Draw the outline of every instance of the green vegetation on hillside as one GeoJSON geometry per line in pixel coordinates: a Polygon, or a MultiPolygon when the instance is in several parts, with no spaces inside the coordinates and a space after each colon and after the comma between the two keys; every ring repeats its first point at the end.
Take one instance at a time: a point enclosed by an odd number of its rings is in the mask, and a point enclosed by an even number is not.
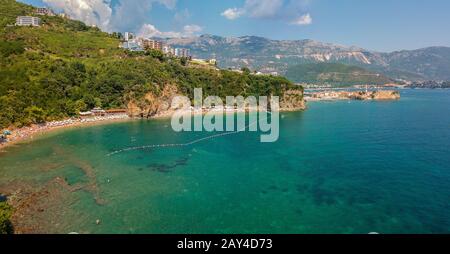
{"type": "Polygon", "coordinates": [[[390,79],[382,75],[368,71],[360,67],[334,63],[313,63],[309,64],[303,64],[290,67],[286,74],[287,78],[294,82],[315,84],[319,83],[321,84],[326,83],[338,86],[348,86],[358,84],[385,84],[391,82],[390,79]]]}
{"type": "Polygon", "coordinates": [[[7,25],[11,25],[15,23],[17,15],[18,16],[30,14],[34,10],[31,6],[13,1],[11,0],[0,0],[0,27],[4,27],[7,25]]]}
{"type": "Polygon", "coordinates": [[[218,71],[211,69],[186,67],[186,60],[166,57],[159,52],[151,51],[139,53],[126,51],[119,48],[120,41],[114,36],[79,22],[56,17],[41,16],[44,24],[40,27],[25,27],[5,26],[14,23],[16,15],[32,14],[33,8],[11,0],[0,0],[2,7],[2,14],[9,13],[4,16],[0,34],[0,128],[33,124],[77,115],[81,111],[88,110],[98,106],[105,108],[123,108],[131,99],[141,100],[148,91],[157,94],[168,84],[176,84],[181,92],[192,97],[194,88],[203,88],[205,95],[229,96],[236,95],[281,95],[285,89],[300,89],[286,79],[278,77],[264,77],[225,71],[218,71]]]}
{"type": "Polygon", "coordinates": [[[10,221],[10,220],[12,213],[12,207],[7,204],[6,202],[0,201],[0,234],[12,234],[13,232],[13,227],[10,221]]]}

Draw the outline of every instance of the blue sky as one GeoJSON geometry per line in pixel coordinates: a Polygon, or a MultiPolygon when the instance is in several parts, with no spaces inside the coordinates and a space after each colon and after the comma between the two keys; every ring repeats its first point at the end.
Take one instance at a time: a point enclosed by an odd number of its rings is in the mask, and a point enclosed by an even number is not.
{"type": "Polygon", "coordinates": [[[92,0],[20,0],[24,2],[39,6],[47,5],[59,10],[63,9],[72,16],[89,23],[94,23],[107,31],[132,31],[143,35],[166,36],[187,36],[203,34],[211,34],[223,36],[234,36],[253,35],[276,39],[311,39],[380,51],[391,51],[403,49],[414,49],[431,46],[450,46],[450,1],[445,0],[285,0],[92,0]]]}

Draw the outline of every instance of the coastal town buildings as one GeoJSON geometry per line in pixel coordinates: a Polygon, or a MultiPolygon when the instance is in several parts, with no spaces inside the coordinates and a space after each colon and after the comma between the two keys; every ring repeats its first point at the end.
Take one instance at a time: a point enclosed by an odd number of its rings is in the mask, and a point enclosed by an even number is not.
{"type": "Polygon", "coordinates": [[[16,25],[19,26],[40,26],[41,22],[41,19],[37,17],[27,16],[18,16],[16,19],[16,25]]]}
{"type": "Polygon", "coordinates": [[[189,49],[181,48],[176,48],[175,51],[175,56],[180,57],[189,58],[190,56],[190,51],[189,49]]]}
{"type": "Polygon", "coordinates": [[[98,116],[104,116],[106,113],[106,111],[101,108],[95,107],[97,108],[95,108],[90,111],[93,115],[98,116]]]}
{"type": "Polygon", "coordinates": [[[79,112],[79,114],[78,114],[81,119],[91,119],[94,117],[106,117],[123,116],[127,116],[127,109],[114,109],[104,110],[101,108],[95,108],[91,110],[83,112],[79,112]]]}
{"type": "Polygon", "coordinates": [[[164,45],[162,50],[164,54],[169,55],[174,55],[174,51],[172,54],[172,48],[170,46],[166,45],[164,45]]]}
{"type": "Polygon", "coordinates": [[[173,56],[175,56],[175,48],[173,48],[169,46],[170,51],[170,55],[173,56]]]}
{"type": "Polygon", "coordinates": [[[70,16],[68,14],[64,13],[61,13],[57,15],[60,17],[66,19],[70,19],[70,16]]]}
{"type": "Polygon", "coordinates": [[[121,47],[125,49],[130,51],[137,52],[144,51],[144,49],[137,41],[133,40],[128,40],[130,41],[126,41],[121,44],[121,47]]]}
{"type": "Polygon", "coordinates": [[[163,43],[159,41],[155,40],[149,39],[140,38],[140,44],[144,49],[149,50],[151,49],[156,50],[163,51],[163,43]]]}
{"type": "Polygon", "coordinates": [[[124,35],[124,40],[127,41],[132,40],[134,38],[134,34],[130,32],[125,32],[124,35]]]}
{"type": "Polygon", "coordinates": [[[55,16],[55,14],[51,9],[47,8],[36,8],[35,10],[35,14],[39,15],[54,16],[55,16]]]}
{"type": "Polygon", "coordinates": [[[161,41],[155,40],[156,39],[139,38],[138,41],[139,45],[146,50],[157,50],[162,52],[167,55],[171,56],[182,57],[190,57],[190,52],[188,49],[180,48],[173,48],[169,45],[166,44],[161,41]]]}
{"type": "Polygon", "coordinates": [[[139,52],[144,51],[144,47],[142,42],[142,38],[136,38],[134,34],[130,32],[125,32],[122,37],[122,36],[119,32],[119,38],[123,38],[122,39],[122,43],[120,47],[130,51],[137,52],[139,52]]]}
{"type": "Polygon", "coordinates": [[[166,55],[171,56],[182,58],[191,58],[191,54],[189,49],[183,48],[174,48],[160,41],[153,39],[144,38],[136,37],[130,32],[124,32],[123,42],[121,45],[122,48],[133,51],[154,50],[160,51],[166,55]]]}
{"type": "Polygon", "coordinates": [[[255,75],[266,76],[279,76],[279,73],[277,72],[263,72],[259,71],[255,73],[255,75]]]}

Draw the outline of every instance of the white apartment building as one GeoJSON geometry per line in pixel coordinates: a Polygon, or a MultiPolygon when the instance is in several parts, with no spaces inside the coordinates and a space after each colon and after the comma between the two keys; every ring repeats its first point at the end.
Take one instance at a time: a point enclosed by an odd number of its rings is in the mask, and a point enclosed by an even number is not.
{"type": "Polygon", "coordinates": [[[189,49],[181,48],[177,48],[175,49],[175,53],[174,55],[178,57],[186,57],[186,58],[190,57],[190,51],[189,49]]]}
{"type": "Polygon", "coordinates": [[[18,16],[16,20],[16,25],[19,26],[40,26],[41,22],[41,19],[37,17],[27,16],[18,16]]]}
{"type": "Polygon", "coordinates": [[[163,45],[163,46],[162,50],[164,54],[171,54],[172,50],[172,49],[171,47],[167,45],[163,45]]]}
{"type": "Polygon", "coordinates": [[[124,35],[124,40],[127,41],[128,41],[134,38],[134,34],[130,32],[125,32],[124,35]]]}

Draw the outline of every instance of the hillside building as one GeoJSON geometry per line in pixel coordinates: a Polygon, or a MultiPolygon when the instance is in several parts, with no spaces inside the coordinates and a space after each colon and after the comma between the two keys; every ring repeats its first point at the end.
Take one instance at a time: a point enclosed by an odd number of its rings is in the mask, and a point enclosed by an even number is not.
{"type": "Polygon", "coordinates": [[[70,16],[68,14],[64,13],[61,13],[57,15],[60,16],[62,18],[66,19],[70,19],[70,16]]]}
{"type": "Polygon", "coordinates": [[[140,52],[145,50],[139,44],[139,43],[134,40],[131,40],[123,42],[121,46],[125,49],[128,50],[136,52],[140,52]]]}
{"type": "Polygon", "coordinates": [[[132,40],[134,38],[134,34],[130,32],[125,32],[124,35],[124,40],[127,41],[132,40]]]}
{"type": "Polygon", "coordinates": [[[208,60],[209,64],[213,65],[217,65],[217,61],[214,57],[213,59],[210,59],[208,60]]]}
{"type": "Polygon", "coordinates": [[[126,32],[124,35],[124,41],[125,41],[122,45],[123,48],[133,51],[156,50],[160,51],[165,54],[170,56],[190,58],[191,57],[189,49],[181,48],[174,48],[160,41],[152,39],[143,38],[137,37],[139,38],[134,39],[131,33],[126,32]]]}
{"type": "Polygon", "coordinates": [[[16,19],[16,25],[19,26],[40,26],[41,24],[41,19],[37,17],[27,16],[18,16],[16,19]]]}
{"type": "Polygon", "coordinates": [[[172,49],[171,47],[167,45],[163,45],[163,49],[162,52],[167,55],[173,55],[172,53],[172,49]]]}
{"type": "Polygon", "coordinates": [[[51,9],[47,8],[36,8],[35,10],[35,14],[39,15],[54,16],[55,16],[55,14],[51,9]]]}
{"type": "Polygon", "coordinates": [[[141,39],[140,42],[141,46],[145,49],[147,50],[151,49],[156,50],[163,51],[163,44],[162,42],[150,39],[141,39]]]}
{"type": "Polygon", "coordinates": [[[189,58],[190,56],[190,51],[189,49],[181,48],[177,48],[175,49],[175,53],[174,55],[178,57],[182,57],[189,58]]]}

